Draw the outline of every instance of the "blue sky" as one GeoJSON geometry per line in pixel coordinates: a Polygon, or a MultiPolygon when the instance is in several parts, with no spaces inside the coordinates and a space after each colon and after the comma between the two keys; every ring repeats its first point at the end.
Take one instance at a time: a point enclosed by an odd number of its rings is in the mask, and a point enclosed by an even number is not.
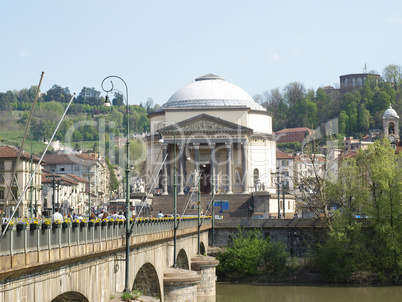
{"type": "MultiPolygon", "coordinates": [[[[149,97],[159,104],[165,103],[172,94],[198,77],[208,73],[214,73],[242,88],[252,96],[274,88],[282,88],[294,81],[301,82],[307,89],[338,84],[340,75],[362,72],[366,63],[368,71],[374,70],[381,74],[384,67],[390,64],[402,64],[402,0],[374,1],[370,0],[328,1],[299,0],[267,1],[205,0],[201,1],[181,0],[138,1],[130,0],[71,0],[67,1],[45,0],[23,0],[19,1],[3,1],[0,5],[0,24],[2,43],[0,50],[0,92],[38,85],[41,72],[45,71],[41,91],[47,91],[55,84],[65,87],[78,94],[83,87],[93,87],[100,91],[103,78],[112,74],[122,77],[129,86],[129,104],[139,104],[149,97]]],[[[123,91],[123,86],[116,81],[114,86],[123,91]]]]}

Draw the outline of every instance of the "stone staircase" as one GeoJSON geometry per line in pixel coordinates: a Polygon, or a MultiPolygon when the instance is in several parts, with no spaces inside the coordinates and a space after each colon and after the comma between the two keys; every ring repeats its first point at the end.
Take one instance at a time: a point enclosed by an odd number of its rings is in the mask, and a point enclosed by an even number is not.
{"type": "MultiPolygon", "coordinates": [[[[229,201],[229,210],[223,210],[223,218],[240,217],[248,217],[248,206],[252,204],[253,199],[252,194],[234,194],[230,195],[226,194],[217,194],[215,197],[215,202],[220,201],[229,201]]],[[[154,218],[161,210],[163,214],[173,214],[174,200],[173,195],[161,195],[159,196],[154,196],[152,203],[152,209],[151,214],[154,218]]],[[[177,213],[183,216],[183,211],[188,201],[188,206],[184,214],[185,215],[198,215],[197,206],[197,194],[194,193],[190,201],[189,200],[191,194],[185,195],[178,195],[177,200],[177,213]]],[[[202,212],[210,215],[212,211],[212,204],[208,213],[206,213],[206,210],[211,201],[211,195],[207,194],[201,194],[201,201],[200,201],[202,212]]],[[[215,215],[219,215],[220,207],[215,207],[215,215]]]]}

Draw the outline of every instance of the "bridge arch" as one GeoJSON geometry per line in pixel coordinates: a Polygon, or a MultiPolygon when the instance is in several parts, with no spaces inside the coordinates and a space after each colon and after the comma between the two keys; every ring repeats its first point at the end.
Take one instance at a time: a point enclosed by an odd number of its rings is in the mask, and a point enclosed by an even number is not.
{"type": "Polygon", "coordinates": [[[183,269],[189,270],[189,262],[187,254],[185,250],[183,249],[181,249],[178,254],[176,259],[177,267],[183,269]]]}
{"type": "Polygon", "coordinates": [[[89,301],[85,296],[78,292],[73,291],[69,291],[59,295],[52,300],[50,301],[53,302],[89,302],[89,301]]]}
{"type": "Polygon", "coordinates": [[[133,290],[139,290],[144,294],[142,295],[153,297],[158,297],[161,301],[162,297],[161,290],[157,273],[154,266],[151,263],[147,262],[139,269],[135,278],[133,286],[133,290]]]}

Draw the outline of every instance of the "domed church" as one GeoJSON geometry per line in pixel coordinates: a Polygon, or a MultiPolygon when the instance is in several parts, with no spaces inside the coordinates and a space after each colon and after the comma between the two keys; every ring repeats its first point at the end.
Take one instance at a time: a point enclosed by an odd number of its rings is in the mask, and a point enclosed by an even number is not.
{"type": "Polygon", "coordinates": [[[147,158],[145,176],[148,188],[155,182],[155,189],[162,195],[173,194],[175,182],[178,195],[187,194],[193,187],[198,187],[202,194],[209,194],[213,191],[217,194],[249,194],[256,191],[275,192],[275,187],[271,180],[271,173],[275,172],[276,162],[276,141],[275,136],[272,132],[272,114],[251,98],[244,90],[220,77],[213,74],[208,74],[197,78],[193,82],[185,86],[172,95],[169,100],[156,111],[150,114],[150,134],[147,138],[147,158]],[[175,168],[177,172],[176,181],[174,177],[175,168]]]}

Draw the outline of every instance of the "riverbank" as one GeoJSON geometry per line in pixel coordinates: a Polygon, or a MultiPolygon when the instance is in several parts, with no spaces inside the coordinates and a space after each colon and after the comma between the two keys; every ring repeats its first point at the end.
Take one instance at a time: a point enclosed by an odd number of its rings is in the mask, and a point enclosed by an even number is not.
{"type": "Polygon", "coordinates": [[[375,286],[371,287],[349,286],[336,285],[332,284],[285,284],[253,283],[227,283],[217,282],[216,302],[231,302],[235,301],[239,302],[262,301],[285,301],[334,302],[346,301],[350,302],[373,301],[377,301],[398,302],[402,301],[402,287],[389,286],[379,287],[375,286]]]}
{"type": "Polygon", "coordinates": [[[281,275],[269,274],[238,279],[226,279],[222,276],[218,277],[218,282],[230,282],[255,283],[278,284],[297,284],[301,285],[314,284],[328,284],[344,286],[361,286],[365,287],[376,286],[398,286],[402,285],[402,280],[396,281],[389,281],[392,279],[379,280],[376,275],[363,272],[355,273],[349,281],[350,282],[338,282],[335,280],[328,280],[322,277],[319,273],[307,270],[305,271],[292,272],[281,275]]]}

